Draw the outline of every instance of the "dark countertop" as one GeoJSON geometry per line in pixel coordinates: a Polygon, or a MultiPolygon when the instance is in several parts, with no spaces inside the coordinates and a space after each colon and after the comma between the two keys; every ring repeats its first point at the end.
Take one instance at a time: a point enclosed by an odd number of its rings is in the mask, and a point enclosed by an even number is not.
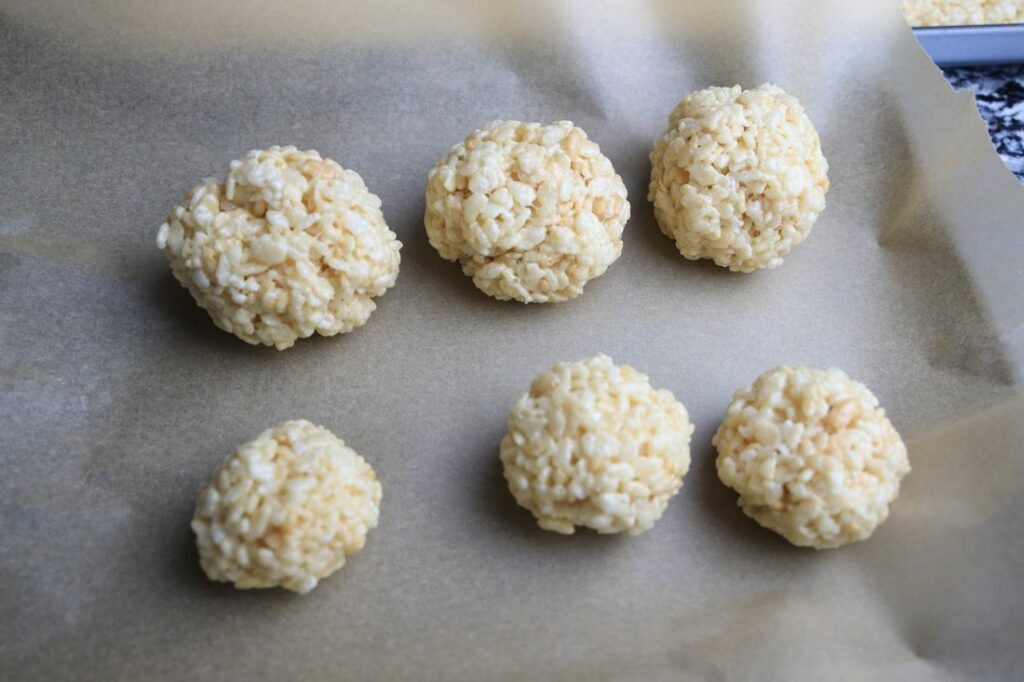
{"type": "Polygon", "coordinates": [[[945,76],[957,90],[970,89],[975,92],[979,109],[989,128],[990,135],[998,152],[1006,165],[1024,182],[1024,64],[1012,65],[944,68],[945,76]]]}

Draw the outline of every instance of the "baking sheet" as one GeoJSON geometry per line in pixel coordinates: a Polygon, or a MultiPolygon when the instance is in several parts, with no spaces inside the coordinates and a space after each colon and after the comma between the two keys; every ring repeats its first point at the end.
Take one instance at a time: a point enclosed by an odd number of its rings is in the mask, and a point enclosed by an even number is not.
{"type": "Polygon", "coordinates": [[[968,26],[915,28],[913,32],[922,46],[939,66],[966,66],[988,64],[1024,63],[1024,24],[1000,26],[968,26]]]}
{"type": "Polygon", "coordinates": [[[766,0],[477,3],[180,2],[166,3],[5,0],[0,6],[0,262],[0,677],[7,679],[889,679],[1013,679],[1021,672],[1024,403],[1019,394],[1024,351],[1024,190],[998,160],[969,95],[952,92],[889,0],[766,0]],[[314,148],[361,172],[404,244],[401,275],[365,328],[341,338],[305,340],[286,353],[248,346],[215,329],[174,281],[154,243],[156,229],[186,187],[252,148],[289,143],[314,148]],[[434,161],[475,126],[497,117],[574,120],[601,144],[627,183],[633,208],[622,258],[570,304],[527,306],[494,302],[430,249],[421,227],[425,174],[434,161]],[[710,439],[735,389],[779,362],[841,367],[874,389],[909,444],[913,468],[891,517],[870,541],[827,553],[796,549],[744,517],[715,475],[710,439]],[[508,409],[533,376],[555,362],[598,352],[635,365],[686,403],[697,426],[686,486],[651,532],[637,538],[543,533],[504,489],[496,450],[508,409]],[[677,99],[696,87],[768,80],[799,96],[817,125],[831,167],[828,206],[811,236],[777,271],[740,275],[681,259],[657,229],[645,195],[651,146],[677,99]],[[201,576],[188,526],[196,493],[224,454],[272,423],[299,416],[324,424],[368,458],[384,484],[382,519],[364,551],[305,598],[281,591],[236,592],[201,576]]]}

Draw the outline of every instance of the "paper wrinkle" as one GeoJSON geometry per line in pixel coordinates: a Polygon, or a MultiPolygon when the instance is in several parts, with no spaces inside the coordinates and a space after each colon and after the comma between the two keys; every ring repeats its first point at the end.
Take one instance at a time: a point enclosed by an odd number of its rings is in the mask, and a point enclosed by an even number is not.
{"type": "Polygon", "coordinates": [[[87,617],[94,601],[100,596],[116,592],[118,573],[91,572],[83,574],[76,554],[81,548],[77,545],[85,539],[93,550],[111,554],[110,559],[131,560],[121,544],[130,512],[119,504],[102,503],[91,508],[67,510],[51,508],[52,503],[0,505],[0,514],[6,519],[17,519],[17,524],[5,531],[12,534],[28,532],[49,542],[42,542],[27,556],[5,556],[0,563],[0,578],[5,588],[0,600],[0,609],[23,635],[5,639],[0,646],[0,656],[11,657],[45,647],[48,642],[73,635],[87,617]]]}
{"type": "Polygon", "coordinates": [[[862,549],[866,558],[883,570],[864,573],[916,650],[968,679],[985,678],[1001,646],[1024,626],[1024,618],[1011,595],[1016,594],[1020,572],[991,560],[992,544],[1009,543],[1024,506],[1024,460],[1018,456],[1024,432],[1024,398],[1017,397],[965,418],[927,428],[906,438],[915,471],[905,479],[900,501],[902,533],[882,532],[862,549]]]}
{"type": "Polygon", "coordinates": [[[1012,679],[1019,669],[1024,596],[1019,587],[1024,494],[1021,370],[1024,365],[1024,192],[993,151],[969,96],[954,94],[917,44],[892,0],[771,0],[478,3],[254,3],[244,15],[222,0],[159,4],[11,1],[0,14],[0,442],[0,509],[5,529],[0,569],[0,677],[16,679],[215,678],[502,679],[1012,679]],[[361,173],[405,247],[401,274],[366,326],[341,338],[304,340],[285,353],[247,346],[217,329],[172,278],[154,242],[157,229],[184,190],[254,148],[273,144],[314,148],[361,173]],[[572,120],[600,144],[628,186],[632,212],[621,258],[573,303],[521,307],[491,301],[428,246],[422,226],[425,178],[431,164],[476,127],[496,118],[572,120]],[[554,537],[539,530],[507,492],[496,453],[509,408],[535,375],[556,363],[601,352],[635,366],[684,402],[695,425],[692,470],[656,527],[638,538],[554,537]],[[715,474],[711,439],[734,390],[780,362],[841,368],[873,389],[909,446],[912,468],[890,517],[870,540],[830,552],[798,550],[746,518],[715,474]],[[650,151],[676,101],[694,88],[773,81],[801,100],[820,133],[833,184],[817,227],[778,270],[743,276],[683,260],[658,230],[646,194],[650,151]],[[202,578],[188,525],[197,492],[226,453],[272,424],[298,416],[327,426],[368,459],[385,486],[381,522],[364,551],[305,598],[273,591],[239,593],[202,578]]]}
{"type": "Polygon", "coordinates": [[[31,232],[36,227],[36,223],[30,214],[24,213],[22,214],[17,214],[5,219],[0,219],[0,239],[4,238],[15,237],[31,232]]]}
{"type": "Polygon", "coordinates": [[[752,679],[742,661],[757,660],[762,670],[758,679],[781,680],[827,679],[841,673],[844,679],[875,680],[951,679],[940,666],[918,655],[909,644],[901,642],[883,623],[857,619],[856,612],[862,610],[881,620],[868,601],[852,609],[844,602],[839,604],[825,586],[808,590],[765,590],[727,602],[723,608],[699,612],[699,619],[679,625],[685,641],[668,653],[678,670],[703,679],[752,679]],[[818,632],[817,638],[830,644],[829,653],[817,649],[806,635],[811,628],[818,632]],[[793,656],[784,643],[801,643],[806,646],[799,656],[793,656]],[[863,656],[864,649],[871,649],[870,660],[863,656]]]}

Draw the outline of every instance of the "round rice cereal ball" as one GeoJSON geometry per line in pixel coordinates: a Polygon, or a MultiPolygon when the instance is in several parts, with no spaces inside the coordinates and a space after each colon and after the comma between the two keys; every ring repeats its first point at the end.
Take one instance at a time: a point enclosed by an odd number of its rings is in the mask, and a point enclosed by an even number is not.
{"type": "Polygon", "coordinates": [[[499,450],[506,481],[518,504],[532,512],[542,529],[573,535],[576,526],[585,526],[604,534],[626,532],[634,536],[651,528],[663,513],[671,497],[679,491],[690,463],[690,440],[693,428],[686,409],[669,391],[652,389],[647,376],[626,365],[616,366],[608,356],[602,355],[579,361],[560,363],[537,377],[512,408],[499,450]]]}
{"type": "Polygon", "coordinates": [[[668,127],[651,152],[652,172],[648,198],[653,202],[656,219],[662,232],[674,240],[682,256],[692,260],[710,258],[718,265],[740,273],[779,266],[790,250],[806,238],[825,206],[825,196],[829,187],[827,163],[821,151],[818,134],[798,101],[776,86],[767,84],[753,90],[713,87],[690,94],[679,103],[670,115],[668,127]]]}
{"type": "Polygon", "coordinates": [[[472,133],[464,142],[457,145],[429,171],[426,192],[425,228],[431,245],[447,260],[458,261],[480,290],[499,300],[514,299],[523,302],[561,302],[578,296],[587,282],[601,275],[621,255],[623,229],[631,213],[625,186],[610,162],[580,128],[565,120],[548,125],[498,120],[472,133]]]}
{"type": "Polygon", "coordinates": [[[365,460],[327,429],[304,420],[292,420],[265,431],[254,440],[240,446],[222,462],[198,497],[191,527],[195,533],[201,566],[211,580],[233,583],[237,589],[281,587],[300,593],[308,593],[323,579],[342,567],[347,557],[363,549],[368,531],[377,527],[382,490],[374,471],[365,460]]]}
{"type": "Polygon", "coordinates": [[[167,257],[175,277],[208,312],[215,325],[249,343],[271,345],[281,350],[291,347],[296,340],[317,333],[326,337],[349,332],[365,323],[376,306],[373,299],[395,284],[399,269],[401,243],[385,223],[377,196],[371,194],[358,174],[315,152],[277,146],[249,152],[244,159],[232,161],[224,181],[209,179],[187,192],[185,205],[175,207],[158,232],[157,243],[167,257]]]}
{"type": "Polygon", "coordinates": [[[738,503],[745,513],[763,526],[780,534],[796,546],[824,549],[866,539],[888,517],[890,504],[897,498],[901,478],[910,471],[906,447],[871,391],[838,369],[816,370],[800,367],[782,366],[760,375],[750,387],[736,391],[723,422],[711,441],[718,450],[717,471],[722,482],[739,493],[738,503]]]}

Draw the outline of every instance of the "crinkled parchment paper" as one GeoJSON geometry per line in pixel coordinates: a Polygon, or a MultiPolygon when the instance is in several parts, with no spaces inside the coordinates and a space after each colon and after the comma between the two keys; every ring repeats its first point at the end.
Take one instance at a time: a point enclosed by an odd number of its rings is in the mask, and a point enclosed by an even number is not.
{"type": "Polygon", "coordinates": [[[6,679],[679,679],[1008,680],[1021,675],[1024,622],[1024,406],[1019,393],[1024,355],[1024,190],[997,159],[969,95],[956,95],[916,44],[892,0],[527,2],[359,3],[94,2],[7,0],[0,6],[0,676],[6,679]],[[303,341],[287,352],[251,347],[216,329],[172,278],[154,242],[156,230],[185,188],[253,148],[273,143],[314,148],[362,174],[404,244],[401,275],[365,328],[343,337],[303,341]],[[424,176],[435,160],[476,126],[497,117],[575,121],[600,143],[627,183],[633,208],[622,258],[576,301],[547,307],[494,302],[428,247],[422,226],[424,176]],[[556,362],[600,352],[635,365],[686,403],[695,422],[694,463],[683,490],[654,529],[640,538],[542,533],[505,490],[496,453],[508,408],[534,375],[556,362]],[[874,389],[909,444],[913,469],[890,519],[870,541],[835,551],[798,550],[744,517],[716,476],[710,440],[734,390],[776,363],[839,366],[874,389]],[[681,259],[656,227],[646,195],[650,149],[675,102],[692,88],[773,81],[800,98],[819,129],[831,168],[828,207],[810,237],[775,271],[741,275],[681,259]],[[269,425],[296,416],[325,424],[371,461],[384,485],[382,520],[363,553],[305,598],[281,591],[240,592],[208,582],[199,570],[188,524],[197,491],[226,452],[269,425]]]}

